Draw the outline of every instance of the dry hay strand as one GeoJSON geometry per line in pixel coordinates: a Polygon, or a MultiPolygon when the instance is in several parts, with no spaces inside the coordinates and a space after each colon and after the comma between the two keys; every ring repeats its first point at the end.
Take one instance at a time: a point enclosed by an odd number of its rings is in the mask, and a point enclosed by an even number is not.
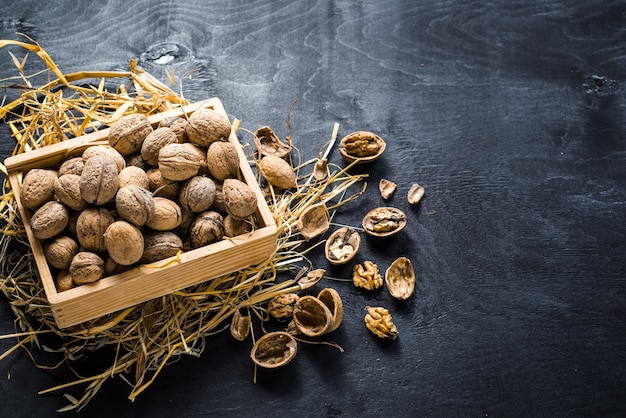
{"type": "MultiPolygon", "coordinates": [[[[79,386],[84,387],[80,398],[64,393],[69,404],[58,411],[79,410],[90,401],[109,378],[119,375],[131,386],[128,398],[132,401],[152,384],[166,365],[182,354],[201,356],[206,338],[228,328],[228,319],[241,308],[251,311],[262,321],[267,319],[266,305],[274,296],[303,290],[298,278],[313,268],[306,254],[324,242],[323,236],[311,241],[304,240],[296,226],[301,213],[313,204],[324,203],[332,211],[359,196],[365,189],[364,175],[349,175],[350,164],[345,167],[331,166],[332,173],[322,182],[300,174],[320,160],[321,156],[295,166],[300,183],[296,188],[286,191],[276,190],[269,186],[264,189],[267,201],[279,227],[277,251],[265,262],[76,326],[60,329],[56,324],[42,286],[8,180],[4,180],[0,208],[2,231],[0,238],[0,257],[2,261],[0,288],[15,316],[15,333],[0,337],[17,340],[16,344],[0,356],[0,360],[23,347],[39,368],[54,368],[65,365],[77,375],[75,380],[44,390],[40,394],[63,391],[79,386]],[[112,348],[116,354],[113,363],[100,373],[90,376],[82,376],[72,368],[72,362],[87,353],[105,348],[112,348]],[[59,336],[62,342],[56,351],[63,354],[63,361],[51,366],[39,365],[31,349],[46,350],[38,338],[43,334],[59,336]],[[353,193],[352,187],[362,182],[362,188],[353,193]]],[[[35,53],[45,63],[51,80],[43,86],[33,87],[25,70],[28,54],[21,60],[11,53],[21,83],[4,86],[20,92],[20,97],[0,107],[0,118],[5,119],[16,141],[14,155],[59,142],[103,128],[126,114],[140,112],[150,115],[189,103],[131,61],[129,71],[88,71],[64,74],[36,42],[0,41],[0,47],[16,45],[35,53]],[[113,92],[104,86],[118,80],[118,86],[113,92]]],[[[335,125],[324,159],[336,139],[338,125],[335,125]]],[[[250,155],[251,162],[257,164],[258,156],[250,155]]],[[[4,165],[0,169],[7,175],[4,165]]]]}

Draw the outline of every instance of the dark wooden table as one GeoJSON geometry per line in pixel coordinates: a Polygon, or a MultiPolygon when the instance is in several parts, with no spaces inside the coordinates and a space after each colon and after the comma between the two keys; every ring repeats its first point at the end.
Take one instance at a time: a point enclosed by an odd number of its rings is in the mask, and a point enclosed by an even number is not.
{"type": "MultiPolygon", "coordinates": [[[[399,183],[398,192],[388,203],[408,212],[409,225],[400,235],[384,242],[368,239],[355,261],[374,260],[384,269],[400,254],[412,259],[418,278],[415,295],[405,303],[397,303],[384,291],[366,294],[344,281],[329,282],[344,298],[346,319],[332,339],[346,351],[315,345],[301,347],[298,357],[284,369],[260,372],[255,385],[248,343],[237,343],[224,333],[208,339],[202,357],[183,357],[167,367],[154,384],[133,403],[125,399],[131,389],[119,377],[112,379],[78,416],[312,416],[344,417],[367,416],[621,416],[626,414],[626,107],[626,3],[617,1],[322,1],[153,1],[57,2],[3,0],[0,27],[1,39],[20,39],[19,31],[40,42],[63,71],[126,69],[131,58],[165,82],[167,68],[177,75],[192,74],[182,82],[184,95],[192,101],[219,96],[231,118],[238,118],[247,130],[269,124],[283,138],[289,134],[285,119],[293,100],[300,99],[291,114],[294,142],[303,157],[312,158],[329,138],[335,121],[340,124],[340,136],[356,130],[374,130],[389,142],[384,157],[369,166],[368,192],[339,216],[342,223],[356,226],[369,209],[384,204],[376,188],[381,176],[399,183]],[[397,341],[379,341],[362,325],[366,305],[388,306],[400,332],[397,341]],[[414,209],[405,202],[405,193],[413,181],[426,187],[425,199],[414,209]]],[[[59,395],[38,396],[36,392],[67,381],[70,372],[39,370],[22,349],[0,362],[0,397],[2,416],[54,416],[54,410],[67,404],[59,395]]],[[[16,74],[8,50],[24,56],[18,48],[0,49],[0,79],[16,74]]],[[[0,299],[0,333],[15,331],[7,300],[0,299]]],[[[315,253],[312,258],[336,278],[349,278],[351,267],[331,268],[315,253]]],[[[6,125],[1,125],[1,154],[6,157],[14,146],[6,125]]],[[[0,353],[15,342],[0,339],[0,353]]],[[[98,371],[97,353],[89,360],[98,371]]],[[[342,162],[335,148],[331,161],[342,162]]]]}

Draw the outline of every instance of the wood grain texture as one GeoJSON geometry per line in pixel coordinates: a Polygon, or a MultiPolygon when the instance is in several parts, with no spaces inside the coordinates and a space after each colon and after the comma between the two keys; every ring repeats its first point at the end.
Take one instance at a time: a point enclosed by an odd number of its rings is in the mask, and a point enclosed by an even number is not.
{"type": "MultiPolygon", "coordinates": [[[[367,193],[336,214],[341,223],[357,226],[370,208],[390,203],[408,213],[411,222],[398,237],[383,241],[366,238],[355,262],[374,260],[384,269],[401,254],[411,259],[419,276],[415,295],[406,303],[395,303],[385,290],[369,294],[355,290],[349,282],[331,282],[344,298],[346,320],[332,337],[345,351],[314,345],[302,346],[296,360],[283,370],[260,372],[255,385],[248,347],[222,335],[209,338],[202,358],[185,357],[167,368],[151,388],[131,404],[124,399],[129,389],[118,377],[105,385],[101,394],[78,416],[257,416],[280,416],[295,412],[305,416],[619,416],[626,413],[626,351],[626,101],[624,95],[626,56],[626,3],[618,1],[372,1],[151,1],[58,2],[4,1],[0,29],[2,39],[17,39],[16,32],[23,32],[41,43],[65,72],[90,69],[125,69],[133,56],[150,72],[165,81],[165,68],[175,71],[185,96],[194,101],[217,95],[231,117],[238,117],[246,130],[269,124],[283,138],[289,134],[285,118],[293,100],[300,99],[290,115],[295,144],[305,159],[317,154],[338,121],[341,136],[358,129],[375,131],[389,142],[385,157],[362,169],[371,173],[367,193]],[[361,323],[366,305],[384,305],[391,310],[400,335],[392,344],[376,340],[361,323]],[[409,207],[403,197],[414,180],[425,186],[426,196],[417,208],[409,207]],[[381,176],[400,184],[391,201],[383,202],[375,188],[381,176]]],[[[36,392],[68,379],[68,373],[37,370],[22,350],[0,362],[0,400],[17,416],[48,416],[65,401],[53,396],[37,396],[36,392]]],[[[7,302],[0,303],[0,332],[13,332],[12,317],[7,302]]],[[[105,353],[95,353],[81,362],[81,367],[96,371],[108,361],[105,353]]],[[[0,50],[0,79],[15,74],[6,50],[0,50]]],[[[0,125],[2,155],[13,149],[5,125],[0,125]]],[[[329,275],[348,278],[350,266],[329,267],[329,275]]],[[[53,354],[36,356],[45,364],[55,363],[53,354]]],[[[0,348],[7,349],[12,342],[0,339],[0,348]]],[[[321,254],[313,254],[313,262],[324,263],[321,254]]],[[[331,160],[341,162],[336,150],[331,160]]]]}

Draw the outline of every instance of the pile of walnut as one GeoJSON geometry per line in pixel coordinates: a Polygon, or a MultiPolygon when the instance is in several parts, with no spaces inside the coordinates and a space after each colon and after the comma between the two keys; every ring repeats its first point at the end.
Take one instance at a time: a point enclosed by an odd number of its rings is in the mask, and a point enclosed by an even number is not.
{"type": "Polygon", "coordinates": [[[178,254],[182,251],[201,247],[226,237],[232,237],[252,230],[251,217],[257,209],[257,196],[247,184],[237,179],[240,162],[236,146],[227,141],[232,131],[227,117],[212,109],[202,108],[188,116],[165,118],[154,128],[144,114],[131,114],[120,119],[109,128],[109,145],[96,145],[88,148],[79,156],[69,158],[56,169],[33,169],[25,174],[21,189],[21,204],[32,212],[30,222],[33,235],[42,241],[46,260],[56,271],[57,290],[62,291],[116,274],[139,264],[155,262],[178,254]]]}

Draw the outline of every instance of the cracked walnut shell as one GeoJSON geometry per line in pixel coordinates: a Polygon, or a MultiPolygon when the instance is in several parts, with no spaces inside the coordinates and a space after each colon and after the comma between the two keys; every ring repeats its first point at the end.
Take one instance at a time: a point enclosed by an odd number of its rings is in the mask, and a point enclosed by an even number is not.
{"type": "Polygon", "coordinates": [[[355,287],[362,288],[368,290],[375,290],[383,285],[383,279],[379,272],[378,266],[374,263],[370,261],[365,261],[363,265],[357,264],[353,267],[352,279],[355,287]]]}
{"type": "Polygon", "coordinates": [[[275,368],[283,366],[291,361],[295,356],[297,352],[297,343],[294,337],[286,332],[282,331],[278,331],[265,334],[259,338],[252,348],[250,356],[253,362],[257,365],[264,368],[275,368]]]}
{"type": "Polygon", "coordinates": [[[258,151],[261,155],[273,155],[282,158],[287,157],[291,151],[291,145],[282,143],[273,130],[268,126],[264,126],[257,129],[253,134],[253,141],[258,151]]]}
{"type": "Polygon", "coordinates": [[[327,240],[325,246],[325,254],[328,261],[334,265],[339,265],[344,264],[351,260],[357,253],[360,247],[360,235],[356,230],[346,227],[341,227],[332,233],[327,240]]]}
{"type": "Polygon", "coordinates": [[[371,307],[367,306],[367,313],[364,319],[366,327],[375,335],[381,338],[387,338],[393,340],[397,337],[398,333],[396,326],[392,323],[392,317],[387,309],[380,307],[371,307]]]}
{"type": "Polygon", "coordinates": [[[394,235],[401,231],[406,226],[407,220],[406,215],[399,209],[391,207],[378,207],[367,213],[362,222],[362,225],[366,233],[372,236],[381,237],[385,237],[394,235]]]}
{"type": "Polygon", "coordinates": [[[309,240],[326,232],[330,226],[330,215],[327,208],[324,203],[319,203],[310,206],[304,210],[303,210],[297,223],[297,228],[306,240],[309,240]]]}
{"type": "Polygon", "coordinates": [[[370,162],[381,156],[386,147],[386,143],[381,137],[371,132],[365,131],[356,131],[342,138],[339,145],[339,149],[342,156],[349,163],[356,161],[360,164],[370,162]]]}

